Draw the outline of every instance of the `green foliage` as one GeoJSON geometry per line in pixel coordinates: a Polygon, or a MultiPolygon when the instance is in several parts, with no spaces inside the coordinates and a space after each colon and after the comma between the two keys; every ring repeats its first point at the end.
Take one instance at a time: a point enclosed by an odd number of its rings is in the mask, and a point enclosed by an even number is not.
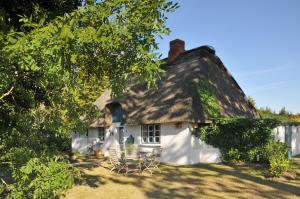
{"type": "Polygon", "coordinates": [[[128,154],[132,154],[136,149],[136,145],[129,143],[130,144],[126,144],[126,151],[128,154]]]}
{"type": "Polygon", "coordinates": [[[268,155],[268,159],[270,167],[269,166],[269,171],[272,176],[278,177],[280,176],[289,169],[290,165],[290,161],[288,159],[288,150],[289,150],[288,146],[284,143],[278,143],[272,140],[266,146],[266,152],[268,155]]]}
{"type": "Polygon", "coordinates": [[[230,148],[228,152],[227,151],[225,159],[232,161],[239,161],[241,157],[241,154],[238,149],[230,148]]]}
{"type": "Polygon", "coordinates": [[[219,148],[220,149],[224,159],[229,158],[227,154],[232,148],[239,151],[241,160],[249,160],[248,155],[248,151],[254,149],[258,147],[262,147],[267,144],[270,139],[272,139],[272,130],[277,126],[278,122],[275,120],[267,119],[263,120],[259,119],[254,119],[239,118],[235,119],[227,119],[219,120],[209,126],[201,127],[197,133],[201,140],[205,141],[207,143],[219,148]]]}
{"type": "Polygon", "coordinates": [[[0,183],[0,198],[1,196],[4,192],[6,190],[6,186],[1,182],[0,183]]]}
{"type": "Polygon", "coordinates": [[[49,22],[41,21],[37,23],[26,17],[22,18],[23,26],[33,28],[28,32],[17,32],[13,30],[6,34],[0,32],[0,112],[1,132],[0,139],[5,139],[13,133],[22,134],[29,133],[25,137],[34,134],[41,138],[43,134],[54,134],[50,138],[63,137],[73,129],[83,129],[99,116],[92,102],[101,94],[104,89],[111,88],[116,95],[123,91],[124,85],[131,80],[133,76],[142,81],[147,81],[149,86],[154,85],[161,72],[159,60],[160,56],[156,53],[158,46],[155,39],[169,33],[169,29],[165,25],[166,18],[165,14],[173,11],[178,5],[164,0],[152,1],[139,1],[105,0],[93,5],[87,5],[55,19],[49,22]]]}
{"type": "Polygon", "coordinates": [[[206,115],[211,118],[216,118],[220,117],[220,110],[221,110],[219,102],[215,95],[213,85],[211,81],[200,81],[198,85],[197,91],[202,103],[203,108],[206,115]]]}
{"type": "Polygon", "coordinates": [[[247,153],[247,159],[246,161],[250,162],[267,163],[268,161],[268,154],[266,150],[266,146],[259,146],[261,147],[256,147],[248,150],[247,153]]]}
{"type": "MultiPolygon", "coordinates": [[[[70,134],[72,130],[82,131],[101,115],[93,103],[105,89],[112,89],[114,95],[122,93],[125,85],[134,79],[147,82],[149,86],[154,86],[162,71],[160,57],[157,53],[158,45],[156,40],[171,31],[166,27],[166,14],[172,12],[178,7],[176,3],[166,0],[132,0],[102,0],[97,2],[89,1],[86,6],[73,10],[73,6],[77,7],[76,1],[58,1],[54,0],[52,5],[60,5],[53,10],[38,4],[27,12],[33,15],[21,17],[17,24],[12,24],[4,31],[4,26],[9,12],[0,10],[0,25],[2,29],[0,33],[0,157],[11,162],[11,168],[13,176],[16,181],[10,193],[11,198],[40,198],[43,191],[45,198],[58,196],[71,186],[74,180],[66,163],[47,158],[62,151],[67,152],[70,148],[70,134]],[[10,26],[21,27],[15,29],[10,26]]],[[[9,4],[5,6],[18,8],[21,13],[33,5],[9,4]]]]}
{"type": "Polygon", "coordinates": [[[288,170],[290,163],[288,159],[288,148],[286,144],[280,143],[276,143],[272,134],[272,130],[280,123],[278,120],[270,119],[249,119],[239,118],[237,119],[227,119],[219,120],[212,124],[207,126],[203,126],[194,133],[199,136],[201,140],[218,148],[221,150],[222,156],[225,161],[236,161],[240,160],[244,161],[265,163],[269,164],[270,175],[278,177],[288,170]]]}
{"type": "Polygon", "coordinates": [[[75,179],[80,177],[78,170],[69,166],[68,163],[60,160],[56,157],[52,158],[48,158],[44,160],[37,158],[33,158],[31,159],[19,169],[15,168],[13,176],[17,183],[10,185],[10,192],[7,198],[54,198],[61,195],[73,186],[75,179]],[[15,172],[16,169],[19,172],[15,172]]]}
{"type": "MultiPolygon", "coordinates": [[[[74,10],[81,5],[81,0],[53,0],[49,1],[37,0],[11,0],[9,1],[0,1],[0,7],[3,13],[2,15],[6,20],[2,21],[6,26],[13,27],[17,29],[21,29],[22,22],[19,20],[24,16],[30,17],[35,21],[39,21],[42,17],[46,17],[49,21],[57,16],[63,16],[63,14],[74,10]]],[[[0,24],[1,25],[1,20],[0,24]]]]}
{"type": "Polygon", "coordinates": [[[247,97],[247,98],[250,104],[254,107],[256,107],[256,101],[250,96],[247,97]]]}
{"type": "Polygon", "coordinates": [[[13,147],[15,148],[11,148],[0,160],[8,162],[10,162],[13,168],[19,168],[31,159],[31,158],[36,157],[36,155],[31,149],[24,147],[13,147]]]}
{"type": "Polygon", "coordinates": [[[262,118],[267,119],[265,118],[275,119],[279,121],[283,124],[288,125],[299,125],[300,123],[300,114],[293,114],[286,110],[286,108],[284,107],[277,113],[269,108],[270,107],[267,107],[263,108],[259,108],[258,111],[262,118]]]}

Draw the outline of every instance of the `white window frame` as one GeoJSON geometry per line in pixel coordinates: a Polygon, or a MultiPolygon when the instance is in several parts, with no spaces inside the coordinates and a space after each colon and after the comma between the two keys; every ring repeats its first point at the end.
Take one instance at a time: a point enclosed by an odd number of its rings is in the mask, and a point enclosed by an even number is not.
{"type": "Polygon", "coordinates": [[[104,142],[105,140],[105,128],[103,127],[97,127],[98,137],[100,141],[100,142],[104,142]]]}
{"type": "Polygon", "coordinates": [[[160,144],[161,142],[161,125],[159,124],[145,124],[141,125],[141,143],[144,144],[160,144]]]}

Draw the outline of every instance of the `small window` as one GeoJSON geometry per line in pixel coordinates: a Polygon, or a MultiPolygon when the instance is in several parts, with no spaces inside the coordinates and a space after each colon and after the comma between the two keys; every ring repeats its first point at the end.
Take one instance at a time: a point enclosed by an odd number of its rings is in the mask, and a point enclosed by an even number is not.
{"type": "Polygon", "coordinates": [[[105,139],[105,129],[103,127],[99,127],[98,129],[97,127],[98,133],[98,137],[100,141],[104,141],[105,139]]]}
{"type": "Polygon", "coordinates": [[[122,122],[123,112],[122,114],[122,109],[120,105],[121,104],[114,104],[112,107],[112,122],[115,123],[122,122]]]}
{"type": "Polygon", "coordinates": [[[146,143],[153,144],[160,143],[160,136],[161,132],[160,129],[160,125],[158,124],[149,124],[147,125],[142,125],[142,143],[146,143]]]}

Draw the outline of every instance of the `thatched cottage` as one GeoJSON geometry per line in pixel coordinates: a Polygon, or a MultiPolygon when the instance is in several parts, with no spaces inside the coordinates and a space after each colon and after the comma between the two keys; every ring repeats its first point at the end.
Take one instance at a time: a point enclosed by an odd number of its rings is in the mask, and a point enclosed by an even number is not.
{"type": "Polygon", "coordinates": [[[85,136],[77,133],[73,133],[73,141],[72,146],[74,151],[86,152],[90,143],[98,142],[101,150],[104,155],[108,155],[109,148],[113,146],[123,149],[129,136],[134,141],[134,145],[141,150],[147,151],[151,151],[153,147],[159,146],[163,149],[160,159],[163,162],[181,165],[195,164],[201,162],[220,162],[220,153],[218,149],[203,142],[192,134],[193,128],[197,128],[200,124],[211,122],[212,118],[205,110],[205,105],[199,95],[201,92],[200,82],[210,82],[214,95],[219,107],[219,116],[229,116],[256,117],[257,113],[255,109],[247,99],[246,95],[215,53],[213,47],[203,46],[190,50],[185,51],[184,41],[178,39],[170,42],[170,49],[168,58],[165,59],[166,63],[162,67],[165,71],[164,76],[157,82],[157,88],[147,89],[146,84],[141,83],[130,86],[127,91],[122,97],[116,98],[111,98],[109,90],[97,99],[96,103],[100,109],[104,112],[103,117],[93,123],[85,136]]]}

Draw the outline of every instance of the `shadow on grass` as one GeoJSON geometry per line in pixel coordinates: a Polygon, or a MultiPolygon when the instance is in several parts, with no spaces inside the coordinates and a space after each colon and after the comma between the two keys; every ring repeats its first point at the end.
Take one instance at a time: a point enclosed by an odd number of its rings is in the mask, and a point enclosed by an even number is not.
{"type": "Polygon", "coordinates": [[[81,183],[79,184],[87,185],[93,188],[96,188],[100,186],[105,184],[106,183],[104,179],[102,179],[104,178],[98,175],[89,175],[85,174],[81,177],[83,177],[83,179],[81,183]]]}
{"type": "MultiPolygon", "coordinates": [[[[233,171],[222,169],[219,168],[208,164],[200,164],[202,165],[197,165],[198,168],[200,168],[213,171],[220,173],[224,174],[222,175],[227,175],[236,177],[236,179],[240,179],[249,181],[263,185],[271,187],[278,190],[283,191],[300,196],[300,187],[298,187],[284,183],[271,180],[264,179],[247,174],[241,172],[241,170],[237,168],[234,167],[230,167],[234,169],[233,171]]],[[[240,182],[242,181],[237,181],[240,182]]]]}
{"type": "Polygon", "coordinates": [[[296,181],[292,183],[286,183],[279,180],[264,179],[263,177],[256,176],[249,173],[250,168],[246,166],[231,166],[220,164],[200,164],[193,166],[177,166],[161,165],[162,173],[156,172],[152,176],[146,175],[129,174],[128,176],[118,175],[114,173],[110,174],[108,170],[104,169],[100,172],[94,175],[85,175],[84,177],[86,184],[93,188],[95,188],[110,182],[121,185],[126,189],[126,185],[133,186],[140,190],[149,198],[197,198],[201,197],[220,198],[226,198],[230,197],[239,198],[255,197],[272,198],[284,198],[296,196],[300,196],[300,188],[296,181]]]}

